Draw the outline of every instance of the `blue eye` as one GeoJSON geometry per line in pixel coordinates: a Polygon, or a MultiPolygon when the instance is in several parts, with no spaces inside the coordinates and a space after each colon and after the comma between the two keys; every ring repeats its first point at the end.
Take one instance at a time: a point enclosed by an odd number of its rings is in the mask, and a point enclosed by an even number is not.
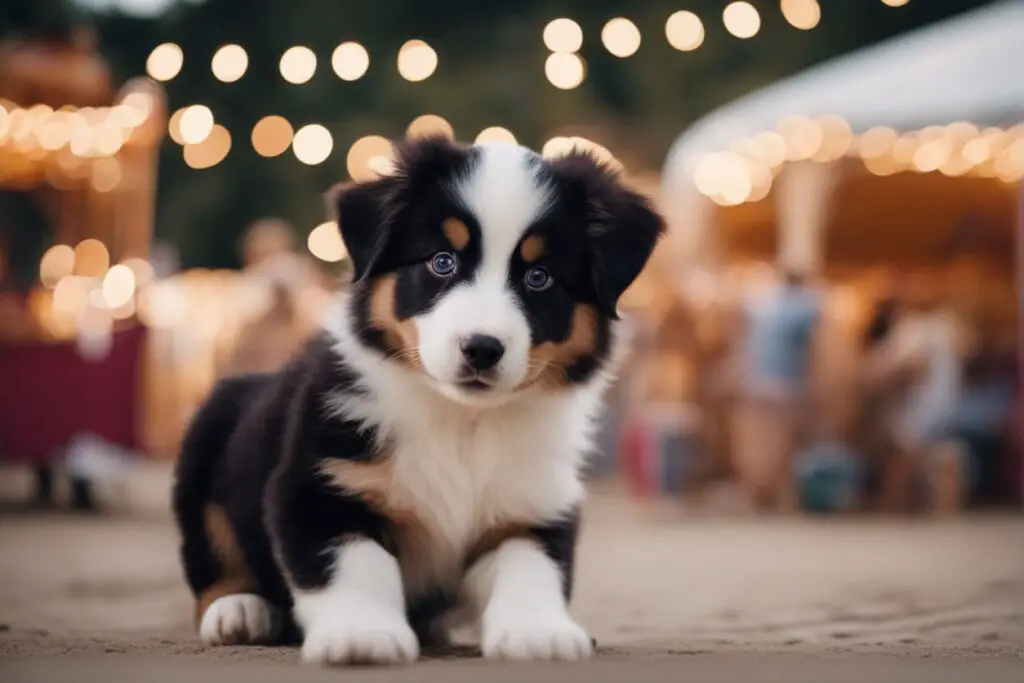
{"type": "Polygon", "coordinates": [[[448,277],[454,274],[457,269],[457,260],[455,256],[448,252],[439,252],[433,256],[428,266],[432,273],[439,277],[448,277]]]}
{"type": "Polygon", "coordinates": [[[534,266],[529,269],[526,274],[524,280],[528,288],[537,291],[541,291],[548,288],[554,280],[547,269],[541,266],[534,266]]]}

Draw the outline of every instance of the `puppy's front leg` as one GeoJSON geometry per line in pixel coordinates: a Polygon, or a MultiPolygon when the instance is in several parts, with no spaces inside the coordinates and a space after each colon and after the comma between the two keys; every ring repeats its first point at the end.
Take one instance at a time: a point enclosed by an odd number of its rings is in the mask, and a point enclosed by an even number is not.
{"type": "Polygon", "coordinates": [[[319,588],[295,588],[295,615],[305,634],[301,654],[305,662],[328,664],[394,664],[414,661],[418,656],[418,641],[407,621],[403,589],[399,566],[395,558],[376,542],[365,538],[352,537],[332,550],[336,558],[332,572],[325,585],[319,588]]]}
{"type": "Polygon", "coordinates": [[[506,540],[499,547],[476,562],[467,574],[465,586],[467,597],[480,611],[481,647],[485,657],[522,660],[581,660],[589,657],[593,650],[592,640],[568,613],[575,532],[575,522],[570,528],[555,527],[544,530],[548,534],[538,537],[519,537],[506,540]]]}
{"type": "Polygon", "coordinates": [[[415,661],[419,653],[418,641],[407,620],[403,585],[398,561],[376,540],[386,522],[360,500],[323,487],[319,481],[294,481],[277,481],[269,510],[278,556],[287,574],[294,601],[294,615],[304,634],[301,656],[305,662],[325,664],[394,664],[415,661]]]}

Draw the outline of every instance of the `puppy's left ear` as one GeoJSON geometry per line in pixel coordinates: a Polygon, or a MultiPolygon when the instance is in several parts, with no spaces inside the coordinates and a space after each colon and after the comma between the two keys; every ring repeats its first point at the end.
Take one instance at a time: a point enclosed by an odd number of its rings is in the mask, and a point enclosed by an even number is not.
{"type": "Polygon", "coordinates": [[[382,178],[367,182],[338,183],[326,194],[326,200],[335,215],[343,242],[353,263],[354,281],[359,282],[373,275],[390,240],[390,221],[386,211],[394,183],[390,178],[382,178]]]}
{"type": "Polygon", "coordinates": [[[598,303],[607,316],[618,319],[617,301],[642,271],[664,231],[664,220],[651,206],[646,198],[620,184],[616,179],[591,196],[592,221],[588,227],[592,280],[598,303]]]}

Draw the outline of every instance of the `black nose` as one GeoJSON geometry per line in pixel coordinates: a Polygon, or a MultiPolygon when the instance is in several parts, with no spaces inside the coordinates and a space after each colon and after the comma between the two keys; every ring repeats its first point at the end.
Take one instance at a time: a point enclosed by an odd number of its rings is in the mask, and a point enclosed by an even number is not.
{"type": "Polygon", "coordinates": [[[474,334],[461,340],[460,349],[467,364],[477,371],[484,371],[493,368],[501,359],[505,350],[504,345],[496,338],[488,335],[474,334]]]}

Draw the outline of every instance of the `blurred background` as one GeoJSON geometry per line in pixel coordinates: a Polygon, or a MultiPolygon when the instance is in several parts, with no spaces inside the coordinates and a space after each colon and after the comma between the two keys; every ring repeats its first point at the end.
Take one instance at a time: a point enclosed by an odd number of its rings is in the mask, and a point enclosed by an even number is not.
{"type": "MultiPolygon", "coordinates": [[[[1021,653],[1024,556],[1020,543],[1021,437],[1019,377],[1024,154],[1024,0],[518,0],[509,3],[456,0],[8,0],[0,3],[0,566],[0,660],[38,659],[37,677],[12,673],[11,680],[82,680],[76,653],[100,654],[90,666],[111,667],[118,653],[153,654],[152,670],[200,678],[197,659],[234,656],[231,648],[203,649],[196,640],[169,513],[170,474],[187,422],[219,376],[279,367],[315,328],[348,274],[346,251],[321,196],[335,182],[390,173],[393,140],[436,132],[464,140],[515,141],[554,157],[574,147],[591,149],[655,202],[668,219],[669,233],[621,304],[637,324],[636,347],[609,400],[593,460],[573,610],[602,646],[624,660],[704,654],[719,677],[750,651],[887,653],[883,669],[953,652],[966,658],[933,670],[959,680],[962,661],[1021,653]]],[[[295,651],[260,647],[245,657],[294,662],[295,651]]],[[[429,670],[446,681],[451,661],[429,670]]]]}
{"type": "Polygon", "coordinates": [[[1007,506],[1020,502],[1021,454],[1017,401],[1020,300],[1014,264],[1021,245],[1021,180],[1024,175],[1024,4],[1018,0],[721,1],[521,0],[511,3],[459,0],[358,2],[251,0],[15,0],[0,7],[0,449],[7,498],[47,506],[66,495],[77,509],[103,507],[96,489],[131,487],[133,472],[153,472],[160,492],[186,423],[215,380],[228,373],[277,368],[313,329],[346,273],[345,249],[327,214],[321,193],[337,181],[389,173],[393,139],[441,132],[465,141],[515,141],[554,157],[575,146],[593,149],[654,200],[669,219],[670,233],[622,304],[639,323],[638,347],[612,397],[592,472],[635,501],[712,510],[953,513],[972,506],[1007,506]]]}

